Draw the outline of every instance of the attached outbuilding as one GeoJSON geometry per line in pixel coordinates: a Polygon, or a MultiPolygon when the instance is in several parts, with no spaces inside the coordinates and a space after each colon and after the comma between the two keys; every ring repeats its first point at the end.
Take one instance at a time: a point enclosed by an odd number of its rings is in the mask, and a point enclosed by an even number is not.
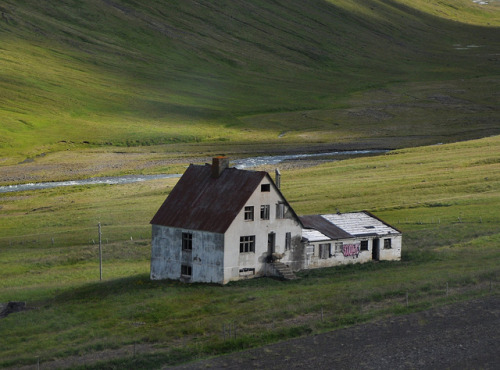
{"type": "Polygon", "coordinates": [[[402,235],[400,231],[389,225],[367,211],[359,212],[304,216],[300,217],[301,221],[304,226],[302,233],[303,241],[305,245],[307,257],[305,263],[305,268],[312,268],[327,267],[352,263],[362,263],[375,260],[401,260],[401,253],[402,235]]]}

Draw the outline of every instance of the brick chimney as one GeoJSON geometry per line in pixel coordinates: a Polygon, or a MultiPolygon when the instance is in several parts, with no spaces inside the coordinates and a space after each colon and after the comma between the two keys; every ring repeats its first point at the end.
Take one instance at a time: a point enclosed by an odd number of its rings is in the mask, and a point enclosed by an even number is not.
{"type": "Polygon", "coordinates": [[[212,178],[218,178],[225,169],[229,167],[229,158],[228,158],[224,156],[213,157],[212,161],[211,174],[212,178]]]}

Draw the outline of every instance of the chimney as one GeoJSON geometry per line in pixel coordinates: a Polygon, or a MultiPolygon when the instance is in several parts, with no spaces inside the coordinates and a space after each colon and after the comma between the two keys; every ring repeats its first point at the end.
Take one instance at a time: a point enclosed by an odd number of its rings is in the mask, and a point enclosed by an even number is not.
{"type": "Polygon", "coordinates": [[[228,158],[224,156],[217,156],[219,157],[214,157],[212,160],[212,165],[211,170],[212,174],[212,178],[218,178],[225,169],[229,167],[229,158],[228,158]]]}
{"type": "Polygon", "coordinates": [[[275,183],[277,188],[280,189],[281,174],[278,168],[276,168],[275,171],[275,183]]]}

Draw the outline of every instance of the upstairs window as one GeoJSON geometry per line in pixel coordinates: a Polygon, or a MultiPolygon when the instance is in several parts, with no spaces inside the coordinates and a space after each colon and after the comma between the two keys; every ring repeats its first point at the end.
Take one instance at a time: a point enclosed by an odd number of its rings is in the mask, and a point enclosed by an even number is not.
{"type": "Polygon", "coordinates": [[[285,218],[285,204],[280,202],[276,206],[276,217],[277,219],[281,219],[285,218]]]}
{"type": "Polygon", "coordinates": [[[247,221],[253,221],[254,219],[254,207],[252,206],[246,206],[244,210],[244,220],[247,221]]]}
{"type": "Polygon", "coordinates": [[[261,192],[270,192],[270,184],[261,184],[261,192]]]}
{"type": "Polygon", "coordinates": [[[192,250],[192,233],[182,233],[182,249],[185,250],[192,250]]]}
{"type": "Polygon", "coordinates": [[[261,205],[261,216],[260,216],[262,220],[269,220],[270,216],[270,205],[261,205]]]}
{"type": "Polygon", "coordinates": [[[255,252],[255,236],[253,235],[251,236],[241,236],[240,239],[240,253],[244,253],[255,252]]]}
{"type": "Polygon", "coordinates": [[[361,243],[360,250],[363,251],[363,250],[367,251],[368,249],[368,240],[362,240],[361,243]]]}
{"type": "Polygon", "coordinates": [[[392,247],[391,241],[393,240],[390,239],[384,239],[384,249],[391,249],[392,247]]]}

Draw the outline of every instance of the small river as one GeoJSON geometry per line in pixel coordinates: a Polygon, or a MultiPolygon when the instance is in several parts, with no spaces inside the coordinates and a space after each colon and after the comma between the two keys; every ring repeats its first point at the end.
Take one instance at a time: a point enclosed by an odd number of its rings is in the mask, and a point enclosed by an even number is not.
{"type": "MultiPolygon", "coordinates": [[[[38,190],[56,187],[84,185],[105,184],[125,184],[159,179],[174,178],[181,177],[181,174],[159,174],[157,175],[129,175],[114,177],[97,177],[80,180],[74,180],[55,182],[47,182],[19,184],[14,185],[0,186],[0,193],[27,191],[28,190],[38,190]]],[[[363,155],[384,153],[388,150],[360,150],[358,151],[341,151],[324,153],[306,154],[297,154],[270,156],[253,157],[249,158],[235,160],[231,163],[238,169],[245,169],[265,165],[275,165],[287,160],[305,159],[317,157],[334,161],[346,156],[353,155],[363,155]]]]}

